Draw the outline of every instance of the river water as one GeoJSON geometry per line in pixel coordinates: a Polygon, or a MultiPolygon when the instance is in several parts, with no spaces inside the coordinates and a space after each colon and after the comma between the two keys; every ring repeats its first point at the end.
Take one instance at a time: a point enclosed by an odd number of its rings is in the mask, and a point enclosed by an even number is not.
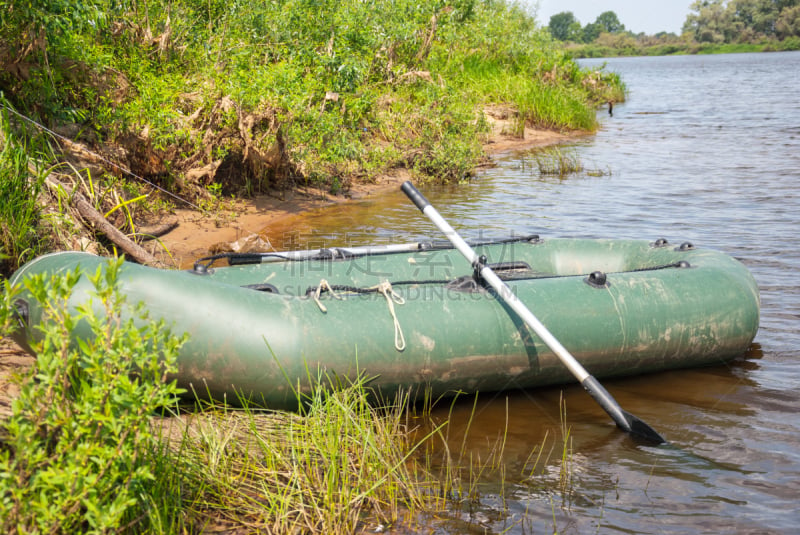
{"type": "MultiPolygon", "coordinates": [[[[563,179],[539,177],[532,153],[505,154],[468,184],[424,192],[454,227],[470,238],[537,232],[544,237],[584,237],[663,238],[722,250],[745,262],[759,283],[763,307],[760,329],[750,352],[727,366],[670,372],[603,382],[624,408],[648,423],[668,439],[670,447],[647,447],[622,435],[579,386],[487,395],[435,409],[435,418],[451,420],[451,449],[461,455],[488,458],[494,448],[503,447],[502,461],[480,479],[478,500],[465,504],[460,519],[437,526],[438,532],[585,533],[792,533],[800,523],[800,364],[800,254],[797,243],[800,211],[800,52],[784,53],[610,59],[606,68],[620,73],[629,88],[628,102],[597,112],[603,126],[598,133],[562,148],[578,155],[587,170],[563,179]],[[531,452],[544,451],[538,459],[531,452]]],[[[436,229],[399,192],[373,200],[313,213],[299,222],[292,240],[309,247],[410,241],[438,235],[436,229]]],[[[599,66],[600,59],[582,63],[599,66]]]]}

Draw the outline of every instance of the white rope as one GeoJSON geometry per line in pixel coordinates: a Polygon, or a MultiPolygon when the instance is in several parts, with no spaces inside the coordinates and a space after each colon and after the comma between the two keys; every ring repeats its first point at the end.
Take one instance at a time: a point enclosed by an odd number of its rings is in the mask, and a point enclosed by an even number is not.
{"type": "MultiPolygon", "coordinates": [[[[390,313],[393,319],[395,332],[394,343],[395,347],[398,351],[402,351],[406,348],[406,343],[403,332],[395,311],[394,304],[401,305],[405,304],[405,299],[394,291],[389,281],[385,281],[377,285],[367,289],[371,290],[375,290],[383,295],[386,299],[390,313]]],[[[320,301],[320,296],[323,291],[327,291],[336,299],[342,300],[343,298],[335,292],[332,286],[325,279],[321,279],[313,294],[313,299],[323,313],[327,313],[327,307],[320,301]]]]}
{"type": "Polygon", "coordinates": [[[315,291],[314,296],[314,300],[320,309],[323,313],[327,313],[327,309],[324,304],[320,300],[320,295],[323,290],[328,291],[333,297],[342,301],[342,297],[335,293],[335,292],[326,279],[321,279],[321,280],[315,291]]]}
{"type": "Polygon", "coordinates": [[[392,315],[395,331],[395,348],[399,351],[403,351],[406,346],[405,338],[394,308],[394,304],[402,305],[406,303],[403,297],[393,291],[392,287],[389,281],[385,281],[370,289],[376,289],[386,298],[390,314],[392,315]]]}

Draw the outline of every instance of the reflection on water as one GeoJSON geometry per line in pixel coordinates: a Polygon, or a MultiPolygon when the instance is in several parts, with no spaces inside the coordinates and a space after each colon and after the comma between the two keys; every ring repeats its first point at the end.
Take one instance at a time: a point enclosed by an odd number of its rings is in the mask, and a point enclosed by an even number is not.
{"type": "MultiPolygon", "coordinates": [[[[530,531],[655,533],[792,532],[800,518],[795,501],[800,494],[800,407],[798,353],[800,342],[800,283],[797,276],[800,257],[796,243],[800,209],[800,100],[796,97],[800,53],[609,59],[608,67],[621,73],[630,90],[629,102],[617,106],[599,134],[573,144],[587,169],[611,170],[608,176],[575,175],[565,180],[540,178],[529,154],[506,155],[471,184],[424,192],[446,219],[467,237],[484,237],[535,232],[547,236],[658,238],[721,249],[745,262],[759,282],[762,301],[761,329],[749,354],[725,367],[678,371],[605,383],[623,407],[645,421],[670,440],[672,447],[646,448],[615,430],[606,415],[579,387],[481,395],[474,412],[471,400],[457,403],[451,416],[447,406],[436,416],[453,420],[453,448],[462,445],[458,430],[470,428],[465,444],[470,451],[484,454],[496,438],[505,436],[505,475],[483,481],[481,505],[465,511],[463,520],[477,531],[530,531]],[[566,492],[557,491],[561,429],[559,402],[563,394],[571,439],[573,476],[566,492]],[[555,453],[531,475],[530,451],[548,441],[555,453]]],[[[358,204],[319,211],[293,221],[290,227],[266,229],[273,244],[305,248],[351,244],[407,242],[437,236],[436,230],[400,192],[358,204]]],[[[442,529],[459,533],[466,524],[442,529]]]]}

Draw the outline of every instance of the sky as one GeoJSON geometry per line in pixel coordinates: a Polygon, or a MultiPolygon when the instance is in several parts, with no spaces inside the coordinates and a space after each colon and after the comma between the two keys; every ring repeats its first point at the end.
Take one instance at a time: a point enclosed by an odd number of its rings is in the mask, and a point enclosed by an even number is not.
{"type": "MultiPolygon", "coordinates": [[[[684,22],[690,11],[691,0],[539,0],[538,20],[542,26],[548,26],[551,15],[570,10],[575,16],[582,26],[595,21],[598,15],[606,11],[614,11],[620,21],[626,29],[635,33],[643,32],[651,36],[662,31],[677,33],[679,36],[684,22]]],[[[531,5],[535,4],[536,0],[525,0],[531,5]]]]}

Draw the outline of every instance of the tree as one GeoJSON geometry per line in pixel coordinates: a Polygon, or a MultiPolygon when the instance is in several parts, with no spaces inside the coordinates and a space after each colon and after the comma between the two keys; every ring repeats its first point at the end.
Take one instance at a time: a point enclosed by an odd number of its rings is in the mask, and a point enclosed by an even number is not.
{"type": "Polygon", "coordinates": [[[588,23],[583,29],[583,42],[590,43],[596,40],[603,31],[605,31],[602,26],[595,22],[596,23],[588,23]]]}
{"type": "Polygon", "coordinates": [[[570,11],[564,11],[551,16],[548,28],[553,38],[561,41],[576,40],[575,24],[580,30],[580,24],[573,13],[570,11]]]}
{"type": "Polygon", "coordinates": [[[0,0],[0,41],[7,45],[9,49],[5,51],[13,61],[20,62],[30,54],[38,52],[47,53],[48,46],[60,46],[63,36],[89,29],[97,29],[106,23],[106,13],[99,0],[65,0],[61,1],[45,0],[30,0],[23,2],[0,0]]]}
{"type": "Polygon", "coordinates": [[[690,33],[696,42],[705,42],[720,43],[726,41],[726,33],[732,29],[731,18],[723,0],[696,0],[691,6],[692,11],[696,12],[688,15],[683,27],[683,33],[690,33]]]}
{"type": "Polygon", "coordinates": [[[783,38],[794,35],[794,21],[796,17],[796,7],[800,4],[799,0],[696,0],[691,6],[691,11],[684,24],[684,33],[690,33],[697,42],[750,42],[765,38],[783,38]]]}
{"type": "Polygon", "coordinates": [[[775,26],[776,34],[779,39],[783,39],[795,36],[800,37],[800,4],[792,7],[788,7],[782,10],[776,22],[775,26]]]}
{"type": "Polygon", "coordinates": [[[728,5],[728,9],[731,13],[732,19],[735,25],[742,29],[747,28],[757,33],[761,33],[767,35],[774,35],[775,31],[775,22],[778,17],[779,10],[774,1],[754,0],[731,0],[728,5]]]}
{"type": "Polygon", "coordinates": [[[611,11],[607,11],[600,14],[597,18],[595,22],[596,25],[600,26],[602,32],[613,33],[620,33],[625,31],[625,27],[619,20],[615,12],[611,11]]]}

